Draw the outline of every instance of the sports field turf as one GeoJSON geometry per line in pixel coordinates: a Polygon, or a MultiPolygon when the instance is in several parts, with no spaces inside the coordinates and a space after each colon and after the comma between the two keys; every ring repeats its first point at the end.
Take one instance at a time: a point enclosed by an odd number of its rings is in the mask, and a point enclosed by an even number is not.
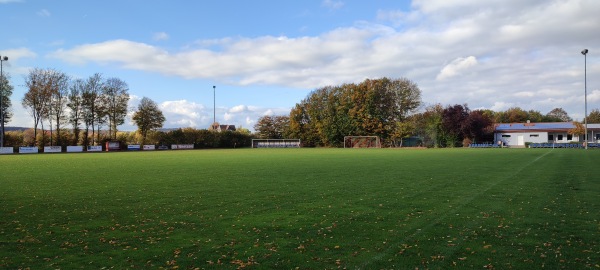
{"type": "Polygon", "coordinates": [[[0,156],[0,269],[109,269],[205,268],[294,269],[411,269],[468,268],[477,269],[600,268],[600,151],[573,149],[450,149],[433,150],[351,149],[243,149],[143,152],[19,155],[0,156]]]}

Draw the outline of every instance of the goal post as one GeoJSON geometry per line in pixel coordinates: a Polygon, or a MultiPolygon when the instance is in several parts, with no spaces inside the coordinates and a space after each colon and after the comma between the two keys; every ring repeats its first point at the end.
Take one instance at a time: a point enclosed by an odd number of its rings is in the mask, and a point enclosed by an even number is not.
{"type": "Polygon", "coordinates": [[[300,139],[252,139],[252,148],[299,148],[301,147],[301,143],[300,139]]]}
{"type": "Polygon", "coordinates": [[[344,139],[344,148],[381,148],[381,144],[380,137],[378,136],[345,136],[344,139]]]}

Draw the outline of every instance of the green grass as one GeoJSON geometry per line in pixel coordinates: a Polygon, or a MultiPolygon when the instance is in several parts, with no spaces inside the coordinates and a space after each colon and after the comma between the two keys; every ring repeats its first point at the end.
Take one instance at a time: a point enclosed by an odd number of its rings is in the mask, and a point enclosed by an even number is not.
{"type": "Polygon", "coordinates": [[[33,269],[169,268],[192,269],[196,268],[307,269],[347,268],[351,269],[496,268],[534,269],[543,267],[572,269],[600,267],[600,152],[595,150],[561,149],[446,149],[442,150],[338,149],[245,149],[120,153],[54,154],[0,156],[0,268],[15,269],[29,267],[33,269]]]}

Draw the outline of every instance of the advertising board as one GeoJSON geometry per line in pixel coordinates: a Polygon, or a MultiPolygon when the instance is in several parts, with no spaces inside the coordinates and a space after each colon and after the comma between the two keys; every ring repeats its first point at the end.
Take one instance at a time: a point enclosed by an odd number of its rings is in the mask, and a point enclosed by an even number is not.
{"type": "Polygon", "coordinates": [[[61,146],[45,146],[44,149],[44,153],[58,153],[62,152],[62,150],[61,146]]]}
{"type": "Polygon", "coordinates": [[[194,149],[194,145],[192,144],[173,144],[171,148],[171,149],[175,150],[188,149],[194,149]]]}
{"type": "Polygon", "coordinates": [[[120,142],[118,141],[109,141],[107,142],[106,143],[106,151],[115,151],[120,150],[120,142]]]}
{"type": "Polygon", "coordinates": [[[67,152],[83,152],[83,146],[67,146],[67,152]]]}
{"type": "Polygon", "coordinates": [[[102,150],[102,146],[88,146],[87,149],[88,152],[101,152],[102,150]]]}
{"type": "Polygon", "coordinates": [[[153,150],[157,149],[155,147],[155,145],[143,145],[143,150],[153,150]]]}
{"type": "Polygon", "coordinates": [[[38,148],[36,147],[19,147],[19,153],[24,154],[38,153],[38,148]]]}
{"type": "Polygon", "coordinates": [[[139,145],[128,145],[127,148],[127,150],[132,151],[137,151],[141,150],[141,146],[139,145]]]}
{"type": "Polygon", "coordinates": [[[13,154],[14,152],[14,148],[12,147],[1,147],[0,150],[0,154],[13,154]]]}

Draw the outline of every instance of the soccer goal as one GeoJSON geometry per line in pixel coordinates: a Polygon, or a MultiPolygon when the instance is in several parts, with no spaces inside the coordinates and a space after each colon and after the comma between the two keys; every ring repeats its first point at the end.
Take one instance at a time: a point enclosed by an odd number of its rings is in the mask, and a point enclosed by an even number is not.
{"type": "Polygon", "coordinates": [[[299,148],[301,147],[301,143],[300,139],[252,139],[252,148],[299,148]]]}
{"type": "Polygon", "coordinates": [[[379,136],[345,136],[344,139],[344,148],[381,148],[381,144],[379,136]]]}

